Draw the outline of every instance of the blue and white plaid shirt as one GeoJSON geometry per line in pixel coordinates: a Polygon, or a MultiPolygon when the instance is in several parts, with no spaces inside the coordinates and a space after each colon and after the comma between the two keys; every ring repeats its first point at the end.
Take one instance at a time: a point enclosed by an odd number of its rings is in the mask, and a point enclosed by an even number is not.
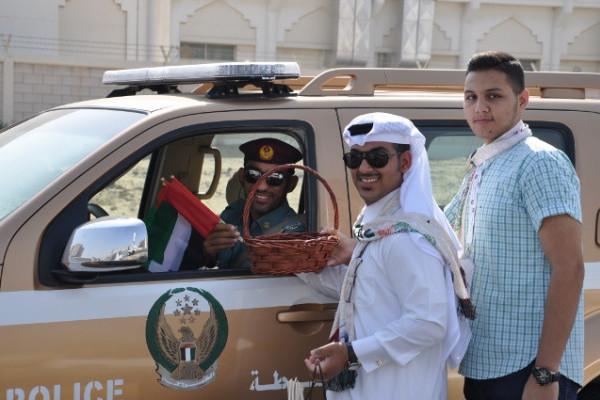
{"type": "MultiPolygon", "coordinates": [[[[538,232],[544,218],[555,215],[567,214],[581,222],[580,188],[578,178],[570,161],[564,153],[536,138],[530,137],[487,161],[479,169],[483,176],[478,193],[472,253],[475,269],[471,291],[471,298],[476,308],[477,317],[472,323],[473,337],[459,371],[462,375],[475,379],[489,379],[504,376],[524,368],[536,357],[544,316],[545,301],[551,273],[551,269],[540,244],[538,232]]],[[[583,382],[583,302],[581,297],[575,323],[560,364],[560,372],[579,384],[583,382]]],[[[452,224],[455,220],[460,199],[457,195],[444,211],[452,224]]]]}

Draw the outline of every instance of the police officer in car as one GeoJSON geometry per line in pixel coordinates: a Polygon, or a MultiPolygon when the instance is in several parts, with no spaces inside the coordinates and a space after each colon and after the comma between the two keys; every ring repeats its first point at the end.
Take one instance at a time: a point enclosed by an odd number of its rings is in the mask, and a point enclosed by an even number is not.
{"type": "MultiPolygon", "coordinates": [[[[239,239],[244,228],[243,223],[243,214],[248,194],[261,176],[270,169],[280,165],[299,162],[302,158],[302,154],[294,147],[280,140],[272,138],[261,138],[244,143],[239,147],[244,155],[244,166],[238,170],[237,178],[243,190],[245,196],[229,205],[220,215],[225,224],[217,224],[207,236],[203,244],[203,251],[206,265],[214,265],[220,268],[249,268],[250,264],[245,247],[239,239]]],[[[307,230],[300,216],[289,206],[286,195],[294,190],[298,182],[298,178],[294,173],[294,168],[274,173],[261,182],[253,197],[250,209],[250,222],[249,232],[252,237],[283,232],[301,232],[307,230]]]]}

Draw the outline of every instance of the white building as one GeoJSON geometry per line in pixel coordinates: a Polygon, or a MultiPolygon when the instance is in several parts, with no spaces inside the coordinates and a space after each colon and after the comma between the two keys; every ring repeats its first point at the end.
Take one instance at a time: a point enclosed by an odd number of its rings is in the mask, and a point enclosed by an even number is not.
{"type": "Polygon", "coordinates": [[[530,69],[600,72],[600,0],[17,0],[0,0],[0,88],[1,122],[6,123],[19,120],[46,108],[66,102],[105,95],[110,91],[99,83],[105,69],[225,61],[298,61],[304,74],[312,75],[333,66],[396,66],[422,68],[464,68],[472,53],[491,49],[504,50],[518,57],[530,69]]]}

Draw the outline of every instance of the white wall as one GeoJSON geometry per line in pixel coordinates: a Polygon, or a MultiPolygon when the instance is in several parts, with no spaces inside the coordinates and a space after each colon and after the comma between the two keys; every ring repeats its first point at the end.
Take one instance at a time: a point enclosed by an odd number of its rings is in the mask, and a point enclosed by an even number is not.
{"type": "Polygon", "coordinates": [[[298,61],[304,74],[313,75],[329,67],[340,65],[353,50],[362,66],[377,66],[377,53],[383,53],[392,65],[434,68],[463,68],[473,52],[499,48],[520,57],[537,61],[536,67],[542,70],[600,72],[600,0],[359,0],[355,2],[340,0],[0,0],[0,86],[1,122],[6,123],[21,119],[32,113],[66,101],[95,97],[108,91],[99,84],[101,73],[106,68],[121,68],[195,62],[211,62],[220,60],[180,60],[178,50],[181,41],[235,46],[235,60],[266,61],[298,61]],[[353,3],[360,6],[355,13],[353,3]]]}

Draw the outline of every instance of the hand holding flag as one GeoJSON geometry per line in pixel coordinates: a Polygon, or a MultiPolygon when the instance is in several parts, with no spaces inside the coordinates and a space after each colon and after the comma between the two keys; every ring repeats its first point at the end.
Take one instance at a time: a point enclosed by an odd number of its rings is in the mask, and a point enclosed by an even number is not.
{"type": "Polygon", "coordinates": [[[179,181],[175,177],[171,176],[171,183],[162,177],[161,179],[163,186],[157,197],[156,208],[165,200],[175,208],[191,225],[195,229],[205,238],[216,224],[223,221],[206,206],[179,181]]]}
{"type": "Polygon", "coordinates": [[[180,182],[175,178],[171,176],[171,182],[161,179],[163,186],[159,192],[154,206],[147,215],[145,221],[148,229],[149,241],[149,259],[147,265],[148,270],[152,272],[159,272],[176,271],[182,269],[195,269],[202,265],[203,259],[202,247],[204,238],[209,234],[216,224],[224,222],[197,198],[180,182]]]}

